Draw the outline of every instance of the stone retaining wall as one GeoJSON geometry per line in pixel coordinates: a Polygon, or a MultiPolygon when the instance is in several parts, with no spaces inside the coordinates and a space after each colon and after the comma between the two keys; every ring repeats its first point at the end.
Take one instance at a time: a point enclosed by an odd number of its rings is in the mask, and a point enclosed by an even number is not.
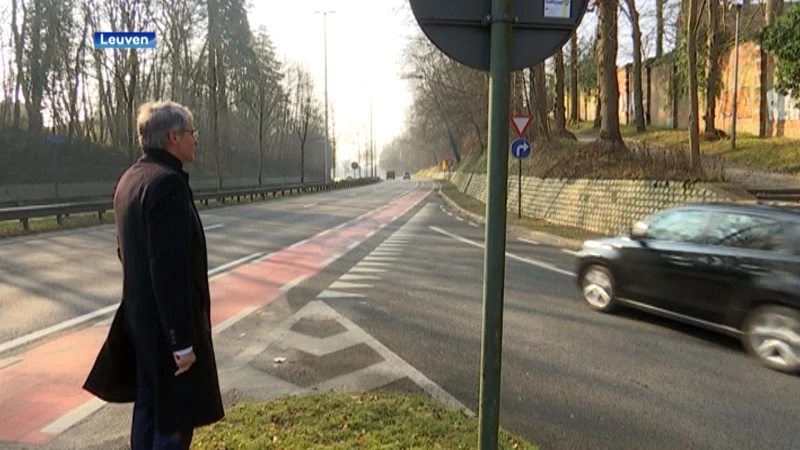
{"type": "MultiPolygon", "coordinates": [[[[524,217],[543,219],[556,224],[589,230],[600,233],[612,233],[641,219],[660,209],[681,204],[704,202],[728,202],[746,200],[756,200],[743,191],[711,184],[655,181],[563,179],[544,179],[532,177],[522,177],[522,213],[524,217]]],[[[486,196],[486,174],[455,172],[451,179],[459,190],[483,202],[486,196]]],[[[517,176],[509,175],[507,210],[515,215],[518,211],[517,176]]]]}

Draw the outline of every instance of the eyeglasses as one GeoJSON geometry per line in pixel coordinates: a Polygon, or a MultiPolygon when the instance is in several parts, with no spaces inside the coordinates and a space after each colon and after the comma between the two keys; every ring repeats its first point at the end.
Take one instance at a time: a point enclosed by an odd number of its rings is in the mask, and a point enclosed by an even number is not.
{"type": "Polygon", "coordinates": [[[179,130],[176,132],[181,133],[191,133],[194,138],[197,138],[198,134],[198,131],[196,130],[179,130]]]}

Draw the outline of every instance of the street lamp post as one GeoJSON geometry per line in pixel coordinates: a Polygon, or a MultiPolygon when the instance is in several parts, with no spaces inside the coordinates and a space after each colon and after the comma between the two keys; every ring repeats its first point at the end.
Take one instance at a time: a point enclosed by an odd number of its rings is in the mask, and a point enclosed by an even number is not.
{"type": "Polygon", "coordinates": [[[327,43],[327,15],[330,14],[335,13],[335,11],[315,11],[315,14],[322,14],[324,23],[324,73],[325,118],[325,132],[324,155],[324,165],[325,169],[324,182],[328,184],[330,177],[329,160],[329,138],[328,87],[328,66],[327,43]]]}
{"type": "Polygon", "coordinates": [[[733,98],[732,107],[731,136],[731,149],[736,149],[736,136],[737,114],[738,93],[739,59],[740,25],[741,27],[741,11],[745,0],[731,0],[731,4],[736,8],[735,46],[734,80],[733,98]]]}

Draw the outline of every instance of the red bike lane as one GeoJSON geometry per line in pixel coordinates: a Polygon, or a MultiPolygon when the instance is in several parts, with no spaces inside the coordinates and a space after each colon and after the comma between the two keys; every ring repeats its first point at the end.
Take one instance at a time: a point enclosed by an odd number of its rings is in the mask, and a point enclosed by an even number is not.
{"type": "MultiPolygon", "coordinates": [[[[43,343],[13,357],[13,362],[0,370],[0,442],[43,444],[50,442],[65,430],[63,425],[55,425],[61,418],[78,416],[75,422],[91,414],[104,404],[82,389],[82,385],[108,332],[107,324],[86,327],[43,343]]],[[[386,205],[337,227],[322,232],[312,237],[253,262],[237,267],[226,274],[213,278],[210,282],[212,304],[211,319],[213,327],[233,319],[245,310],[262,307],[281,297],[287,289],[317,274],[334,261],[413,208],[430,194],[430,190],[414,190],[395,199],[386,205]]]]}

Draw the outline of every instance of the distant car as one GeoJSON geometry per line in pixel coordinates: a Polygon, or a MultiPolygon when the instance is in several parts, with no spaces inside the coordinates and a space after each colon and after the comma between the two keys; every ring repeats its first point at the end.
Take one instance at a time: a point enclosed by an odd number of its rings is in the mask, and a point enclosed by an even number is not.
{"type": "Polygon", "coordinates": [[[576,260],[577,284],[587,305],[596,311],[609,312],[620,306],[627,306],[740,338],[745,350],[762,364],[777,371],[800,374],[800,212],[793,209],[759,205],[727,204],[702,204],[665,209],[636,224],[623,236],[586,241],[576,260]]]}
{"type": "Polygon", "coordinates": [[[411,178],[411,176],[409,172],[407,171],[403,173],[403,180],[410,180],[411,178]]]}
{"type": "Polygon", "coordinates": [[[395,178],[395,171],[393,170],[386,172],[386,179],[389,180],[394,180],[395,178]]]}

